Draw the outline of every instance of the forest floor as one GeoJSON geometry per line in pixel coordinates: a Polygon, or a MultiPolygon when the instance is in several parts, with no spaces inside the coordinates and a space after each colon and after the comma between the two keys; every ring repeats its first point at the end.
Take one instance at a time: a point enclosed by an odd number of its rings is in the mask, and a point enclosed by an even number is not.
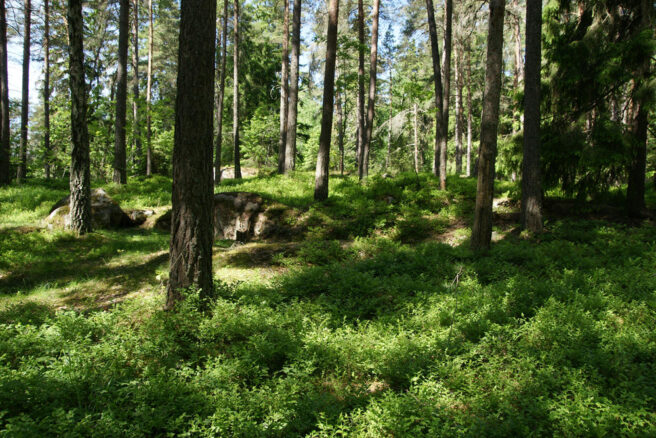
{"type": "MultiPolygon", "coordinates": [[[[313,174],[299,172],[290,177],[266,176],[224,181],[217,191],[252,191],[297,210],[301,232],[290,238],[239,244],[215,241],[216,292],[209,310],[201,312],[193,290],[177,312],[162,311],[168,266],[168,234],[148,227],[119,230],[99,230],[78,239],[71,232],[47,230],[41,223],[53,204],[67,194],[67,181],[32,181],[0,190],[0,431],[12,436],[41,436],[65,433],[74,436],[152,436],[160,434],[191,436],[548,436],[655,435],[656,429],[656,228],[652,220],[630,221],[622,214],[620,194],[607,195],[601,202],[585,203],[553,198],[547,200],[545,233],[537,236],[518,232],[518,186],[497,181],[493,249],[486,254],[473,254],[468,246],[475,191],[474,179],[450,177],[446,193],[430,175],[403,174],[387,179],[372,177],[365,185],[350,177],[332,177],[330,199],[321,205],[312,202],[313,174]]],[[[166,209],[170,202],[169,178],[132,179],[127,186],[101,185],[124,208],[166,209]]],[[[654,208],[654,192],[647,201],[654,208]]]]}

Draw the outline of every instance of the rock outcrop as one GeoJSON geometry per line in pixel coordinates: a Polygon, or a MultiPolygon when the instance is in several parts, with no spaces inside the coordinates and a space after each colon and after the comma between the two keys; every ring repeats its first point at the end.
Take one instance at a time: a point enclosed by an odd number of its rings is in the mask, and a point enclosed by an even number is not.
{"type": "MultiPolygon", "coordinates": [[[[110,229],[130,227],[139,225],[139,222],[134,220],[120,208],[119,204],[110,197],[102,188],[98,188],[91,191],[92,227],[95,229],[110,229]]],[[[67,196],[56,203],[52,208],[49,215],[45,220],[46,225],[50,228],[66,228],[70,227],[70,219],[69,208],[70,196],[67,196]]]]}
{"type": "MultiPolygon", "coordinates": [[[[214,194],[214,238],[232,240],[243,242],[260,239],[292,233],[292,227],[287,224],[287,218],[294,213],[288,208],[279,204],[272,204],[256,193],[244,192],[226,192],[214,194]]],[[[171,210],[155,219],[154,227],[163,231],[170,231],[171,225],[171,210]]]]}

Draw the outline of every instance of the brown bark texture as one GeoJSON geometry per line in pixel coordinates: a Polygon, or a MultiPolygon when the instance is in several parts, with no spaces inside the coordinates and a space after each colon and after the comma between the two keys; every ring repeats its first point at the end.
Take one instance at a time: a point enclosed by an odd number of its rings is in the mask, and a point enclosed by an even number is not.
{"type": "Polygon", "coordinates": [[[364,138],[362,175],[365,179],[368,176],[369,166],[370,146],[372,138],[376,96],[377,62],[378,30],[379,18],[380,0],[374,0],[373,4],[371,37],[370,60],[369,93],[368,98],[366,124],[366,129],[364,138]]]}
{"type": "Polygon", "coordinates": [[[220,67],[218,71],[219,78],[218,82],[219,90],[218,88],[216,107],[216,133],[215,146],[214,169],[214,182],[217,186],[221,180],[221,166],[222,144],[222,137],[223,133],[222,126],[224,105],[227,51],[227,32],[228,0],[224,0],[224,5],[222,21],[221,48],[221,56],[220,67]]]}
{"type": "Polygon", "coordinates": [[[358,31],[358,92],[356,101],[357,109],[357,134],[356,161],[358,168],[358,175],[361,180],[363,178],[364,152],[364,139],[366,130],[365,121],[365,109],[364,74],[364,51],[365,47],[364,36],[364,13],[363,0],[358,0],[358,15],[357,19],[358,31]]]}
{"type": "Polygon", "coordinates": [[[133,100],[132,104],[133,108],[133,136],[134,158],[134,162],[139,172],[142,172],[142,160],[141,129],[139,114],[139,99],[140,95],[139,84],[139,8],[138,10],[139,0],[133,0],[133,15],[132,32],[133,36],[132,67],[133,78],[132,86],[133,100]]]}
{"type": "Polygon", "coordinates": [[[20,183],[27,175],[27,152],[28,132],[29,110],[29,70],[30,58],[31,36],[31,0],[25,0],[24,7],[24,31],[22,70],[22,89],[21,110],[20,143],[20,159],[17,174],[17,181],[20,183]]]}
{"type": "Polygon", "coordinates": [[[7,29],[5,0],[0,0],[0,186],[9,184],[11,179],[10,172],[10,133],[9,110],[8,85],[7,37],[7,29]]]}
{"type": "Polygon", "coordinates": [[[337,34],[339,11],[339,0],[330,0],[328,15],[327,40],[323,100],[322,116],[319,146],[315,177],[315,183],[314,200],[321,201],[328,198],[329,177],[330,145],[332,131],[333,105],[337,41],[337,34]]]}
{"type": "Polygon", "coordinates": [[[180,290],[193,285],[199,289],[203,298],[212,293],[213,198],[212,156],[213,150],[213,109],[216,0],[182,0],[181,7],[174,145],[170,259],[170,270],[166,306],[169,310],[182,298],[180,290]]]}
{"type": "Polygon", "coordinates": [[[89,145],[88,130],[86,118],[87,110],[87,88],[85,78],[83,40],[82,0],[69,0],[67,12],[69,45],[69,75],[71,98],[71,138],[72,142],[70,176],[70,206],[71,226],[72,230],[81,235],[91,231],[91,204],[89,145]]]}
{"type": "Polygon", "coordinates": [[[496,154],[497,150],[497,134],[499,118],[499,109],[501,85],[501,73],[503,61],[503,30],[505,6],[505,0],[490,0],[489,6],[490,12],[488,28],[484,99],[481,121],[480,147],[478,169],[477,190],[471,241],[471,246],[475,251],[489,249],[491,241],[493,210],[493,198],[496,154]]]}
{"type": "Polygon", "coordinates": [[[146,174],[147,176],[151,176],[153,168],[152,141],[152,109],[151,105],[152,95],[152,72],[153,62],[154,40],[153,11],[152,0],[148,0],[149,27],[148,46],[147,86],[146,96],[147,110],[147,122],[146,120],[147,129],[146,174]]]}
{"type": "Polygon", "coordinates": [[[291,59],[289,83],[288,108],[284,173],[287,173],[295,169],[297,126],[298,88],[299,72],[300,41],[301,33],[301,0],[294,0],[293,6],[291,52],[291,59]]]}
{"type": "Polygon", "coordinates": [[[285,152],[287,137],[287,130],[289,91],[289,0],[284,0],[284,5],[283,18],[282,53],[281,86],[280,119],[280,132],[278,154],[278,173],[284,173],[285,165],[285,152]]]}
{"type": "Polygon", "coordinates": [[[526,12],[526,58],[524,88],[524,128],[522,172],[522,195],[520,216],[522,228],[536,233],[542,231],[542,196],[540,158],[540,85],[541,43],[542,6],[540,1],[527,1],[526,12]]]}
{"type": "Polygon", "coordinates": [[[429,28],[429,36],[431,47],[431,54],[434,80],[435,94],[435,103],[437,110],[435,128],[436,132],[434,150],[434,157],[432,165],[432,170],[434,175],[438,175],[439,170],[440,148],[440,138],[443,131],[442,127],[443,101],[443,90],[442,86],[439,48],[437,40],[437,33],[434,12],[433,0],[426,0],[426,4],[429,28]]]}
{"type": "Polygon", "coordinates": [[[233,131],[234,153],[234,179],[242,179],[241,168],[240,146],[239,127],[239,43],[239,0],[234,0],[233,17],[233,131]]]}
{"type": "Polygon", "coordinates": [[[44,77],[43,88],[44,110],[44,130],[43,134],[44,138],[44,171],[46,179],[49,179],[51,171],[50,161],[52,157],[50,142],[50,59],[49,55],[50,49],[50,11],[49,4],[50,0],[44,0],[44,30],[43,39],[44,61],[44,77]]]}
{"type": "Polygon", "coordinates": [[[115,127],[115,137],[113,170],[113,182],[123,184],[127,183],[126,134],[127,86],[127,64],[128,42],[129,16],[129,9],[130,5],[129,0],[120,0],[119,17],[118,60],[116,86],[115,127]]]}

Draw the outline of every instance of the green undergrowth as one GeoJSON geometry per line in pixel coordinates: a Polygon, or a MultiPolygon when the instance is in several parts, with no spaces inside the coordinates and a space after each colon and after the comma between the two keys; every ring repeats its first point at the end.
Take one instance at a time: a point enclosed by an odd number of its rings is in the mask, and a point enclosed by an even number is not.
{"type": "MultiPolygon", "coordinates": [[[[470,219],[475,184],[471,179],[451,180],[448,193],[439,192],[430,176],[402,175],[392,180],[373,178],[363,187],[349,178],[332,180],[333,198],[314,206],[310,174],[267,177],[223,184],[219,190],[256,191],[273,200],[291,205],[312,220],[302,241],[249,244],[233,247],[226,241],[217,242],[215,261],[226,275],[233,269],[251,274],[238,282],[216,281],[214,294],[202,301],[192,289],[174,311],[162,311],[163,289],[157,277],[166,276],[168,235],[150,230],[102,231],[79,239],[63,231],[3,229],[0,242],[0,434],[11,436],[180,436],[307,437],[598,436],[656,436],[656,232],[653,225],[550,217],[543,235],[526,236],[504,230],[488,254],[472,254],[465,240],[458,244],[441,243],[440,234],[470,219]],[[132,295],[109,306],[97,306],[97,295],[120,285],[132,295]],[[79,306],[65,302],[71,283],[75,285],[79,306]],[[273,275],[263,279],[262,268],[272,269],[273,275]]],[[[117,188],[113,194],[124,203],[145,208],[155,206],[167,180],[158,188],[117,188]],[[147,190],[154,190],[152,205],[147,190]]],[[[517,198],[514,185],[501,185],[499,197],[517,198]]]]}

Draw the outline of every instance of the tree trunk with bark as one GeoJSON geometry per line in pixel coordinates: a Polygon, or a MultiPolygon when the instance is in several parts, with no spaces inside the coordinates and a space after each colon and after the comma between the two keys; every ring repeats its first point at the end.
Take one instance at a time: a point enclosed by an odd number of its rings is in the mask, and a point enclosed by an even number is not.
{"type": "Polygon", "coordinates": [[[118,54],[116,104],[115,109],[115,148],[114,146],[113,181],[116,183],[125,184],[127,180],[126,133],[127,77],[128,28],[129,30],[129,9],[130,5],[129,0],[120,0],[119,20],[118,54]]]}
{"type": "Polygon", "coordinates": [[[540,83],[542,6],[540,1],[527,1],[526,12],[526,67],[524,85],[524,133],[522,173],[521,228],[537,233],[542,231],[542,196],[540,158],[540,83]]]}
{"type": "Polygon", "coordinates": [[[298,84],[299,74],[300,41],[301,33],[301,0],[294,0],[293,8],[292,27],[292,42],[289,86],[287,125],[284,172],[287,173],[295,169],[297,129],[298,84]]]}
{"type": "Polygon", "coordinates": [[[44,78],[43,87],[44,109],[44,170],[46,179],[50,179],[51,170],[50,161],[52,157],[50,142],[50,60],[49,56],[50,48],[50,13],[49,4],[50,0],[44,0],[44,35],[43,39],[44,61],[44,78]]]}
{"type": "Polygon", "coordinates": [[[152,0],[148,0],[149,27],[148,48],[147,86],[146,96],[147,110],[147,140],[146,163],[146,175],[149,176],[152,174],[153,161],[152,150],[152,108],[151,104],[152,96],[152,70],[153,62],[154,40],[153,11],[152,0]]]}
{"type": "Polygon", "coordinates": [[[414,159],[414,164],[415,172],[419,174],[420,168],[419,159],[419,148],[418,125],[418,104],[415,102],[413,106],[414,120],[413,126],[414,130],[414,142],[413,140],[414,149],[413,147],[414,153],[413,155],[414,159]]]}
{"type": "MultiPolygon", "coordinates": [[[[627,192],[626,198],[627,212],[630,217],[641,217],[645,208],[645,189],[648,125],[648,111],[649,94],[645,89],[649,84],[651,59],[646,55],[634,73],[634,84],[630,97],[631,101],[630,130],[631,139],[627,192]]],[[[646,0],[641,0],[640,5],[640,30],[650,29],[652,20],[653,6],[646,0]]]]}
{"type": "Polygon", "coordinates": [[[194,285],[200,290],[201,298],[210,296],[213,288],[212,267],[213,221],[213,178],[212,174],[214,65],[216,30],[216,0],[181,0],[177,87],[173,160],[173,178],[170,259],[170,270],[166,308],[171,309],[182,297],[180,290],[194,285]]]}
{"type": "Polygon", "coordinates": [[[135,163],[139,173],[143,171],[142,166],[142,150],[139,111],[139,98],[140,94],[139,85],[139,8],[138,10],[139,0],[133,0],[133,24],[132,28],[133,38],[132,63],[133,81],[132,85],[133,101],[133,145],[135,153],[134,163],[135,163]]]}
{"type": "Polygon", "coordinates": [[[21,111],[20,151],[20,159],[17,174],[17,182],[20,183],[27,174],[27,152],[28,132],[29,110],[29,69],[30,59],[31,37],[31,0],[25,0],[24,7],[24,32],[22,70],[22,88],[21,111]]]}
{"type": "Polygon", "coordinates": [[[358,173],[359,179],[363,179],[364,151],[364,139],[366,131],[365,120],[365,111],[364,106],[365,102],[364,81],[364,50],[365,46],[364,37],[364,13],[363,0],[358,0],[358,14],[357,18],[358,32],[358,92],[356,100],[357,110],[357,126],[356,161],[358,168],[358,173]]]}
{"type": "Polygon", "coordinates": [[[70,175],[70,209],[71,227],[73,231],[81,235],[91,231],[91,204],[89,143],[87,121],[87,88],[85,78],[83,41],[83,31],[82,0],[68,0],[67,18],[68,22],[69,52],[69,75],[71,98],[71,139],[72,143],[70,175]]]}
{"type": "Polygon", "coordinates": [[[224,0],[224,5],[222,21],[221,50],[221,62],[218,70],[219,78],[218,83],[219,87],[217,95],[216,110],[216,129],[215,150],[214,173],[214,184],[218,185],[221,180],[222,131],[222,127],[224,104],[226,71],[227,51],[227,32],[228,0],[224,0]]]}
{"type": "Polygon", "coordinates": [[[315,176],[315,183],[314,200],[321,201],[328,198],[329,176],[330,146],[332,130],[334,85],[337,47],[337,35],[339,12],[339,0],[330,0],[328,14],[327,38],[323,101],[322,116],[319,148],[315,176]]]}
{"type": "Polygon", "coordinates": [[[285,151],[287,139],[287,131],[289,91],[289,0],[284,0],[282,47],[281,89],[280,114],[280,133],[278,153],[278,174],[284,173],[285,167],[285,151]]]}
{"type": "Polygon", "coordinates": [[[439,140],[440,146],[439,172],[440,188],[446,190],[447,164],[448,126],[449,118],[450,84],[451,62],[452,38],[452,13],[453,11],[452,0],[445,0],[445,23],[444,46],[443,52],[444,60],[442,68],[443,101],[441,116],[441,131],[439,140]]]}
{"type": "Polygon", "coordinates": [[[471,72],[471,56],[469,43],[468,42],[467,53],[467,70],[466,74],[467,88],[467,138],[466,161],[466,176],[471,177],[471,171],[472,139],[473,135],[472,130],[472,95],[471,72]]]}
{"type": "Polygon", "coordinates": [[[434,150],[434,157],[432,165],[433,174],[437,176],[439,174],[440,160],[440,138],[443,132],[442,124],[443,122],[443,92],[439,50],[437,39],[437,33],[434,12],[433,0],[426,0],[426,4],[429,28],[429,36],[431,47],[431,53],[435,92],[435,103],[437,111],[435,119],[435,128],[436,132],[434,150]]]}
{"type": "Polygon", "coordinates": [[[496,154],[497,150],[497,138],[501,84],[501,73],[503,61],[503,32],[505,5],[505,0],[490,0],[489,7],[490,11],[487,42],[487,54],[485,78],[485,88],[481,123],[480,146],[476,200],[471,240],[471,248],[476,251],[489,249],[491,241],[493,210],[493,198],[496,154]]]}
{"type": "Polygon", "coordinates": [[[233,21],[233,131],[234,153],[234,179],[242,179],[241,169],[240,152],[239,123],[239,0],[234,0],[233,21]]]}
{"type": "Polygon", "coordinates": [[[371,37],[370,60],[370,77],[368,103],[367,108],[366,129],[364,138],[363,157],[363,172],[362,176],[365,178],[368,176],[369,166],[370,146],[373,133],[373,125],[375,108],[376,92],[377,66],[378,25],[379,21],[379,16],[380,0],[374,0],[373,4],[371,37]]]}
{"type": "Polygon", "coordinates": [[[10,171],[10,134],[8,84],[7,36],[7,28],[5,0],[0,0],[0,186],[9,184],[11,180],[10,171]]]}
{"type": "Polygon", "coordinates": [[[340,175],[344,175],[344,119],[342,101],[342,94],[338,90],[336,98],[336,109],[338,120],[337,119],[338,127],[337,133],[338,139],[338,148],[340,156],[339,167],[340,175]]]}
{"type": "Polygon", "coordinates": [[[455,141],[456,145],[455,156],[455,171],[456,175],[460,175],[462,172],[462,156],[463,149],[462,145],[463,129],[463,111],[462,96],[463,92],[462,69],[462,57],[460,47],[457,43],[455,46],[455,66],[454,70],[455,88],[455,141]]]}

